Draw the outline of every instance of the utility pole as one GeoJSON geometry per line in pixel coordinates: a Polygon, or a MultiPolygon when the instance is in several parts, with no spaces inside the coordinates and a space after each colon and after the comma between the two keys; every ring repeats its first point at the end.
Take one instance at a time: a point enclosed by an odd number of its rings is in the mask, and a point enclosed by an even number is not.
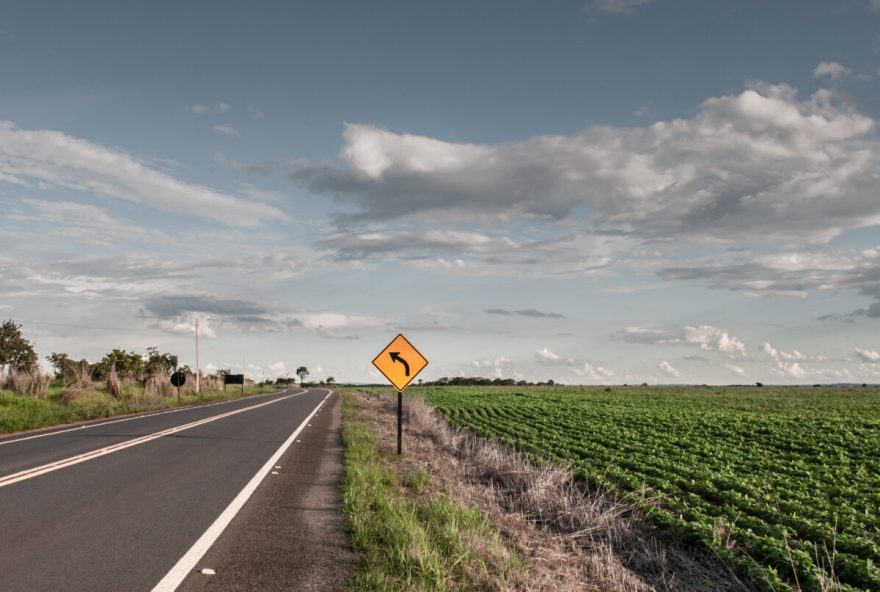
{"type": "Polygon", "coordinates": [[[196,394],[200,394],[200,374],[199,351],[199,319],[197,316],[195,319],[196,349],[196,365],[195,390],[196,394]]]}

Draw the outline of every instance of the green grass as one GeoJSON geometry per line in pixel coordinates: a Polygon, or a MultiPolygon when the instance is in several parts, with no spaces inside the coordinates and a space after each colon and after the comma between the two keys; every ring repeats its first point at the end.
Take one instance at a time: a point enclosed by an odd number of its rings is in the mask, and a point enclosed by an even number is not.
{"type": "MultiPolygon", "coordinates": [[[[0,433],[9,433],[68,423],[112,417],[118,415],[171,408],[178,406],[176,394],[170,398],[154,395],[144,395],[143,388],[127,384],[120,399],[115,399],[102,389],[92,388],[78,393],[72,402],[60,402],[64,388],[52,385],[46,400],[16,395],[8,391],[0,391],[0,433]]],[[[239,389],[231,389],[226,393],[219,391],[203,391],[198,397],[191,391],[182,392],[180,406],[232,398],[240,396],[239,389]]],[[[278,391],[281,387],[247,387],[244,394],[253,394],[278,391]]]]}
{"type": "Polygon", "coordinates": [[[839,590],[880,590],[880,393],[877,389],[765,388],[698,387],[674,388],[532,388],[431,387],[410,389],[425,396],[451,421],[545,458],[572,464],[582,478],[629,495],[646,485],[659,504],[645,502],[643,506],[657,523],[690,542],[711,547],[744,574],[759,579],[773,590],[822,590],[834,579],[839,590]]]}
{"type": "Polygon", "coordinates": [[[361,556],[360,565],[349,586],[349,591],[412,591],[485,590],[487,581],[502,581],[514,570],[523,569],[520,563],[503,544],[477,510],[459,505],[446,492],[438,491],[430,474],[423,469],[407,468],[379,449],[373,430],[358,416],[354,395],[345,392],[343,406],[345,455],[344,459],[343,508],[355,548],[361,556]]]}

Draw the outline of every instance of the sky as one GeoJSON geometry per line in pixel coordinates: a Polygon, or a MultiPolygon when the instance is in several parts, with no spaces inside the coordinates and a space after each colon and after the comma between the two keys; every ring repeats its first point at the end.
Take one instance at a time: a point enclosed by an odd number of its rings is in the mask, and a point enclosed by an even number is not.
{"type": "Polygon", "coordinates": [[[195,322],[200,322],[201,369],[242,371],[259,380],[291,375],[304,364],[314,379],[379,383],[370,361],[401,331],[431,362],[419,378],[465,375],[579,384],[880,382],[880,1],[593,0],[437,2],[419,0],[264,2],[55,2],[3,0],[0,21],[0,316],[18,321],[42,358],[56,351],[96,361],[114,347],[140,351],[155,345],[195,367],[195,322]]]}

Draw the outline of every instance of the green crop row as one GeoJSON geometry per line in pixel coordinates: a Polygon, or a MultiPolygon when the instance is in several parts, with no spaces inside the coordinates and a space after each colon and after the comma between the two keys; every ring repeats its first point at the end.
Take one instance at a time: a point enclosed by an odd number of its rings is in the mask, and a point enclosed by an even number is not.
{"type": "Polygon", "coordinates": [[[839,590],[880,590],[880,393],[875,389],[733,388],[615,388],[610,392],[597,388],[521,388],[433,387],[413,390],[423,393],[452,422],[539,455],[572,464],[583,478],[625,494],[647,490],[653,501],[643,504],[654,520],[691,542],[709,546],[745,574],[765,583],[770,590],[825,590],[832,581],[839,590]]]}

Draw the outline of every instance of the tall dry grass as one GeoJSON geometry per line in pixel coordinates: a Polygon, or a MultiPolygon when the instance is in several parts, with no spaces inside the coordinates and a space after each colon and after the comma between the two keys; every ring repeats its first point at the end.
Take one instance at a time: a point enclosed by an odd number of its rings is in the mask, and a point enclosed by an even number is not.
{"type": "Polygon", "coordinates": [[[8,370],[0,379],[0,385],[2,385],[2,389],[11,391],[15,394],[32,397],[38,399],[46,399],[48,395],[48,388],[52,380],[51,376],[42,373],[39,369],[35,368],[28,372],[19,371],[14,369],[8,370]]]}
{"type": "Polygon", "coordinates": [[[111,367],[107,377],[106,383],[108,392],[114,399],[119,400],[122,394],[122,385],[116,370],[115,363],[111,367]]]}
{"type": "MultiPolygon", "coordinates": [[[[534,566],[532,583],[515,589],[564,591],[589,590],[636,592],[687,592],[702,590],[746,592],[752,589],[741,581],[716,557],[666,541],[635,505],[577,479],[570,468],[548,463],[537,463],[513,449],[450,426],[422,399],[413,396],[405,401],[405,421],[404,460],[427,468],[466,504],[478,506],[534,566]]],[[[382,441],[391,449],[396,446],[395,424],[396,402],[393,397],[360,397],[365,413],[372,413],[382,441]]]]}
{"type": "Polygon", "coordinates": [[[85,359],[79,362],[75,362],[65,369],[65,373],[63,377],[63,389],[56,394],[55,402],[62,404],[70,404],[91,387],[93,383],[90,364],[85,359]]]}
{"type": "MultiPolygon", "coordinates": [[[[200,378],[200,390],[209,391],[222,391],[224,387],[224,383],[221,377],[201,375],[200,378]]],[[[194,386],[195,384],[195,376],[187,378],[188,384],[191,379],[194,386]]]]}
{"type": "Polygon", "coordinates": [[[152,396],[163,397],[171,397],[176,391],[170,381],[169,377],[163,373],[156,374],[150,375],[144,380],[144,395],[148,397],[152,396]]]}
{"type": "Polygon", "coordinates": [[[74,364],[70,379],[70,386],[83,389],[88,387],[92,384],[91,367],[87,360],[82,360],[78,363],[74,364]]]}

